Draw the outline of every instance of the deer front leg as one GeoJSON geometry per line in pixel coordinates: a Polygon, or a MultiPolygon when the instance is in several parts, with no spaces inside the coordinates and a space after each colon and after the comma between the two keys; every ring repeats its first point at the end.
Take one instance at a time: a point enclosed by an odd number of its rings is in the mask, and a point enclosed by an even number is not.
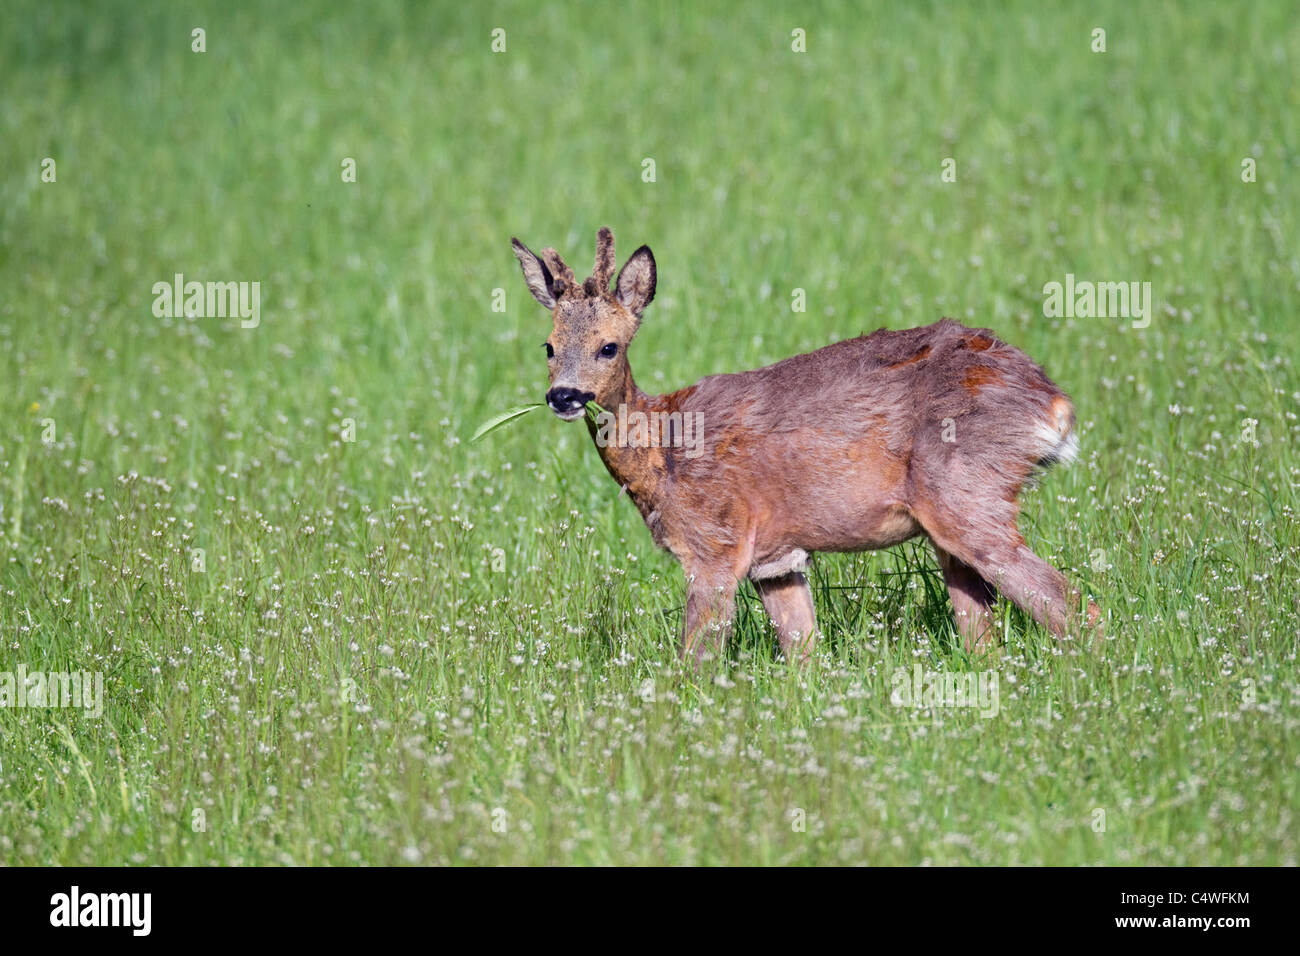
{"type": "Polygon", "coordinates": [[[745,576],[753,558],[757,525],[746,517],[742,525],[746,530],[744,534],[721,546],[714,542],[710,546],[690,549],[683,555],[678,551],[687,579],[686,617],[682,657],[687,660],[693,659],[697,669],[707,656],[721,657],[729,636],[735,609],[735,594],[740,579],[745,576]]]}
{"type": "Polygon", "coordinates": [[[697,668],[708,657],[721,657],[729,635],[734,612],[735,594],[738,582],[734,574],[710,575],[697,572],[693,574],[688,573],[688,586],[684,640],[682,652],[683,659],[692,660],[697,668]]]}
{"type": "Polygon", "coordinates": [[[817,638],[814,606],[809,585],[803,573],[796,571],[782,576],[752,581],[775,628],[781,649],[788,662],[805,663],[810,657],[817,638]]]}

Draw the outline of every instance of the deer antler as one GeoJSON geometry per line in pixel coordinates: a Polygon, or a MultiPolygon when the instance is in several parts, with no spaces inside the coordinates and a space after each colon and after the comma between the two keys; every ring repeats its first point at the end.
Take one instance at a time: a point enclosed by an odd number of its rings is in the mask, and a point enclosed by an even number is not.
{"type": "Polygon", "coordinates": [[[597,234],[597,246],[593,272],[584,285],[584,292],[590,297],[606,293],[616,268],[615,246],[612,231],[607,227],[601,227],[597,234]]]}
{"type": "Polygon", "coordinates": [[[557,300],[571,290],[579,288],[574,272],[562,259],[557,251],[552,246],[542,250],[541,257],[554,278],[553,285],[553,291],[557,300]]]}

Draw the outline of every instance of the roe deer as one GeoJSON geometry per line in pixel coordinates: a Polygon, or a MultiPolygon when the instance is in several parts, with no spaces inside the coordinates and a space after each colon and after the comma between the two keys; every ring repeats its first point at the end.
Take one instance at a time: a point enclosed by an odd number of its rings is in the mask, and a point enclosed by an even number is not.
{"type": "MultiPolygon", "coordinates": [[[[609,289],[616,265],[612,232],[599,230],[593,275],[581,283],[552,247],[537,256],[515,238],[511,242],[530,292],[552,315],[553,331],[545,344],[549,374],[548,406],[564,421],[582,417],[588,400],[620,414],[619,440],[611,441],[606,427],[587,421],[608,472],[630,495],[657,543],[679,559],[688,581],[682,656],[720,654],[727,638],[739,579],[751,579],[773,624],[786,659],[806,659],[816,638],[814,607],[805,574],[810,552],[885,548],[923,533],[933,543],[967,649],[985,649],[992,638],[990,607],[998,590],[1059,637],[1070,628],[1079,597],[1061,573],[1029,550],[1017,529],[1018,493],[1037,467],[1074,458],[1078,446],[1072,402],[1025,353],[1000,341],[988,329],[971,329],[949,319],[906,331],[881,330],[751,371],[710,376],[682,390],[659,396],[644,394],[633,381],[626,351],[656,290],[656,261],[647,245],[634,251],[609,289]],[[669,441],[648,441],[647,421],[668,421],[669,441]],[[694,420],[696,448],[684,448],[674,428],[688,430],[694,420]],[[624,424],[636,421],[636,434],[629,440],[624,424]]],[[[1100,610],[1089,601],[1086,625],[1097,627],[1100,610]]]]}

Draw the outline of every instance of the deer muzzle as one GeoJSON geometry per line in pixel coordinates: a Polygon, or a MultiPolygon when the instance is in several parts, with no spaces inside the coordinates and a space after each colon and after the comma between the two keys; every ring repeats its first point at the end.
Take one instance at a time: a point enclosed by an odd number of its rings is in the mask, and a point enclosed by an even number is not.
{"type": "Polygon", "coordinates": [[[556,415],[567,422],[582,416],[586,403],[594,398],[594,393],[566,387],[556,387],[549,390],[546,396],[547,404],[556,415]]]}

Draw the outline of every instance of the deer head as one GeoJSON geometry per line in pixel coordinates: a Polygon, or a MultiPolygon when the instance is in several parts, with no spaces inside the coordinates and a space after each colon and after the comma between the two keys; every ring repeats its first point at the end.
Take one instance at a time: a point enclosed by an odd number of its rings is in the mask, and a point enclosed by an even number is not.
{"type": "Polygon", "coordinates": [[[639,326],[642,314],[655,295],[656,265],[650,249],[643,245],[632,254],[619,273],[612,292],[609,285],[616,265],[613,233],[606,227],[598,231],[595,264],[592,275],[581,284],[553,247],[544,249],[539,258],[517,239],[511,241],[531,295],[552,314],[553,330],[545,344],[550,386],[545,399],[555,414],[566,421],[582,417],[586,402],[594,400],[603,407],[612,408],[625,396],[631,377],[626,350],[639,326]]]}

